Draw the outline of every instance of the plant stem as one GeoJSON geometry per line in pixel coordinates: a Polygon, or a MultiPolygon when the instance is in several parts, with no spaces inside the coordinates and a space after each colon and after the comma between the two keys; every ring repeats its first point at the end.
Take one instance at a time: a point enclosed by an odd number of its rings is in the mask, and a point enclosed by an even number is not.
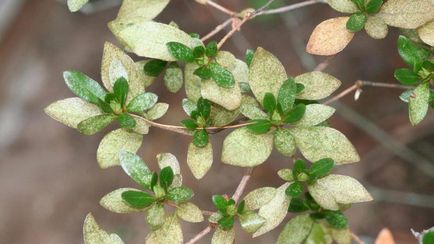
{"type": "Polygon", "coordinates": [[[295,9],[301,8],[307,6],[318,3],[326,3],[326,1],[324,0],[309,0],[307,1],[301,2],[293,4],[279,8],[267,10],[262,10],[255,14],[255,17],[261,15],[277,14],[286,12],[291,11],[295,9]]]}
{"type": "Polygon", "coordinates": [[[222,6],[215,2],[211,0],[201,1],[196,0],[196,2],[202,3],[203,4],[208,5],[226,14],[231,16],[235,16],[237,13],[227,8],[222,6]]]}
{"type": "Polygon", "coordinates": [[[226,21],[221,24],[217,26],[210,32],[208,34],[201,38],[201,42],[202,40],[203,42],[207,40],[218,33],[226,27],[233,22],[233,18],[228,18],[226,21]]]}
{"type": "Polygon", "coordinates": [[[351,233],[352,239],[358,244],[364,244],[364,243],[357,235],[352,232],[351,233]]]}
{"type": "Polygon", "coordinates": [[[211,226],[208,226],[200,232],[194,237],[187,242],[185,243],[188,244],[193,244],[200,240],[201,239],[205,236],[210,232],[212,228],[211,226]]]}

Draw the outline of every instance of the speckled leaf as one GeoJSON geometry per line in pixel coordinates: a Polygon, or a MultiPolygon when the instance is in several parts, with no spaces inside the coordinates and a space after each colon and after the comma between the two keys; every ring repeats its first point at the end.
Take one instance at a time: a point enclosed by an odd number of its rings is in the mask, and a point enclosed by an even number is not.
{"type": "Polygon", "coordinates": [[[301,127],[309,127],[317,125],[325,121],[331,117],[334,113],[335,109],[329,106],[320,104],[310,104],[306,106],[306,110],[304,115],[301,120],[297,121],[299,122],[294,123],[294,126],[301,127]]]}
{"type": "Polygon", "coordinates": [[[322,99],[327,97],[331,94],[338,89],[341,84],[339,80],[332,76],[328,74],[318,71],[315,71],[306,73],[300,75],[295,78],[296,83],[304,84],[304,89],[301,93],[297,95],[297,99],[316,100],[322,99]]]}
{"type": "Polygon", "coordinates": [[[244,231],[251,233],[256,232],[265,222],[265,218],[254,212],[250,211],[242,214],[239,218],[240,224],[244,231]]]}
{"type": "Polygon", "coordinates": [[[129,87],[127,102],[144,92],[144,87],[143,83],[140,79],[139,71],[137,66],[131,58],[127,55],[120,49],[114,45],[108,42],[105,42],[102,60],[101,77],[105,87],[110,91],[113,91],[113,86],[117,79],[123,77],[128,81],[129,87]]]}
{"type": "Polygon", "coordinates": [[[258,214],[265,218],[266,222],[253,234],[253,238],[260,236],[272,230],[278,226],[284,219],[286,215],[289,206],[290,200],[285,193],[286,188],[290,185],[288,182],[277,188],[274,198],[265,205],[260,208],[258,214]]]}
{"type": "Polygon", "coordinates": [[[164,223],[166,221],[165,214],[164,205],[158,204],[153,204],[150,208],[146,210],[146,220],[148,224],[149,224],[152,230],[156,230],[160,228],[164,223]]]}
{"type": "Polygon", "coordinates": [[[364,202],[371,201],[372,199],[371,195],[367,191],[357,180],[351,177],[342,175],[337,175],[333,174],[320,179],[319,179],[313,184],[308,186],[308,190],[311,195],[320,206],[326,209],[333,210],[339,210],[340,204],[348,204],[364,202]]]}
{"type": "Polygon", "coordinates": [[[151,20],[155,18],[158,14],[162,12],[169,2],[169,0],[124,0],[118,13],[116,20],[119,21],[126,21],[134,19],[151,20]]]}
{"type": "Polygon", "coordinates": [[[250,132],[247,128],[240,128],[231,132],[225,139],[223,143],[222,157],[221,158],[222,162],[226,164],[243,167],[253,167],[262,164],[270,155],[272,150],[273,138],[272,134],[254,134],[250,132]]]}
{"type": "Polygon", "coordinates": [[[386,23],[385,23],[383,19],[377,16],[369,16],[365,24],[365,30],[367,34],[371,37],[375,39],[383,39],[387,36],[388,32],[388,27],[386,23]]]}
{"type": "Polygon", "coordinates": [[[145,188],[150,188],[152,176],[152,172],[149,169],[145,162],[137,155],[133,153],[126,151],[121,151],[119,154],[119,158],[120,164],[125,173],[129,176],[136,182],[145,188]]]}
{"type": "Polygon", "coordinates": [[[137,118],[139,117],[133,116],[136,122],[136,126],[133,129],[133,131],[139,134],[146,135],[144,134],[148,134],[150,125],[146,122],[144,120],[137,118]]]}
{"type": "Polygon", "coordinates": [[[184,72],[185,89],[188,100],[189,99],[194,102],[198,102],[197,101],[201,96],[201,85],[202,83],[201,78],[194,74],[194,72],[199,66],[193,63],[189,63],[185,65],[184,72]]]}
{"type": "Polygon", "coordinates": [[[306,51],[311,54],[328,56],[337,54],[345,48],[353,38],[354,34],[346,29],[346,24],[349,18],[347,17],[337,17],[322,22],[316,26],[311,35],[307,44],[306,51]]]}
{"type": "Polygon", "coordinates": [[[169,166],[170,167],[171,167],[174,174],[174,175],[181,174],[179,162],[175,156],[173,154],[169,153],[161,153],[156,156],[159,168],[162,169],[169,166]]]}
{"type": "Polygon", "coordinates": [[[196,179],[202,179],[205,175],[210,169],[212,165],[213,161],[213,152],[212,145],[213,144],[209,143],[205,146],[206,147],[200,148],[194,145],[194,143],[190,143],[188,148],[187,157],[187,163],[192,173],[196,179]]]}
{"type": "Polygon", "coordinates": [[[245,204],[245,208],[248,210],[254,210],[258,209],[262,207],[268,203],[275,197],[276,193],[276,189],[272,187],[261,187],[263,188],[258,188],[248,193],[244,198],[245,204]]]}
{"type": "Polygon", "coordinates": [[[222,126],[227,125],[231,123],[238,117],[240,113],[239,109],[236,109],[232,111],[227,110],[222,107],[221,106],[212,104],[211,107],[211,112],[210,117],[213,126],[222,126]]]}
{"type": "Polygon", "coordinates": [[[189,202],[184,203],[180,204],[177,207],[176,213],[178,217],[185,221],[193,223],[198,223],[204,221],[204,217],[201,210],[194,204],[189,202]]]}
{"type": "Polygon", "coordinates": [[[68,0],[67,3],[68,7],[71,12],[76,12],[82,8],[85,4],[89,2],[89,0],[68,0]]]}
{"type": "Polygon", "coordinates": [[[142,210],[130,207],[122,198],[122,193],[126,191],[141,191],[133,188],[121,188],[116,190],[115,190],[105,195],[100,201],[100,205],[106,209],[112,212],[119,213],[127,213],[138,212],[142,210]]]}
{"type": "Polygon", "coordinates": [[[339,12],[344,13],[354,13],[358,11],[356,4],[354,4],[352,0],[326,0],[329,5],[334,9],[339,12]]]}
{"type": "Polygon", "coordinates": [[[89,213],[86,217],[84,222],[83,229],[84,243],[87,244],[123,244],[123,242],[118,235],[114,234],[109,234],[100,228],[91,213],[89,213]]]}
{"type": "Polygon", "coordinates": [[[241,102],[240,111],[244,116],[250,119],[267,119],[268,115],[263,111],[257,101],[253,98],[249,96],[245,95],[244,95],[241,102]]]}
{"type": "Polygon", "coordinates": [[[100,131],[109,125],[116,117],[115,115],[111,114],[102,114],[100,115],[94,116],[82,121],[78,124],[77,128],[79,132],[85,135],[93,135],[100,131]]]}
{"type": "Polygon", "coordinates": [[[289,157],[293,156],[296,150],[296,146],[294,138],[291,134],[289,130],[285,128],[283,128],[275,131],[274,140],[274,145],[277,150],[283,155],[289,157]]]}
{"type": "Polygon", "coordinates": [[[192,111],[193,111],[197,109],[197,107],[196,103],[191,100],[187,98],[184,98],[182,101],[182,107],[185,113],[190,116],[192,111]]]}
{"type": "Polygon", "coordinates": [[[160,118],[165,115],[169,107],[169,104],[165,103],[156,103],[147,113],[147,118],[151,120],[156,120],[160,118]]]}
{"type": "Polygon", "coordinates": [[[409,99],[409,117],[410,121],[413,126],[416,125],[422,121],[426,115],[428,111],[429,107],[430,94],[429,83],[425,82],[425,83],[421,84],[414,89],[412,94],[409,99]]]}
{"type": "Polygon", "coordinates": [[[266,93],[272,93],[276,97],[278,96],[278,92],[281,86],[287,78],[286,72],[284,67],[278,59],[272,54],[263,48],[259,47],[256,51],[253,58],[252,62],[250,66],[249,75],[249,83],[252,91],[258,101],[262,104],[264,97],[266,93]]]}
{"type": "Polygon", "coordinates": [[[127,109],[129,112],[136,113],[141,113],[153,107],[156,103],[158,99],[158,97],[155,93],[145,92],[133,98],[129,104],[127,105],[127,109]]]}
{"type": "Polygon", "coordinates": [[[150,86],[155,81],[157,77],[148,75],[144,72],[144,66],[147,65],[145,64],[151,60],[144,60],[136,62],[136,65],[139,71],[139,79],[144,86],[146,88],[150,86]]]}
{"type": "Polygon", "coordinates": [[[146,244],[160,244],[164,243],[177,244],[182,244],[183,242],[183,235],[180,223],[175,215],[174,215],[166,217],[165,222],[162,227],[157,230],[151,232],[147,235],[146,240],[146,244]]]}
{"type": "Polygon", "coordinates": [[[389,0],[382,6],[378,15],[383,18],[386,23],[391,26],[408,29],[414,29],[423,25],[429,21],[433,18],[434,10],[434,3],[430,0],[389,0]]]}
{"type": "Polygon", "coordinates": [[[217,228],[214,233],[211,242],[211,244],[233,244],[235,239],[235,230],[233,229],[226,231],[223,230],[219,228],[217,228]]]}
{"type": "Polygon", "coordinates": [[[431,46],[434,46],[434,20],[431,21],[421,27],[417,30],[420,38],[423,42],[431,46]]]}
{"type": "MultiPolygon", "coordinates": [[[[352,239],[351,232],[348,228],[344,229],[337,229],[331,228],[331,235],[337,244],[350,244],[352,243],[352,239]]],[[[384,243],[382,244],[386,244],[388,243],[384,243]]]]}
{"type": "Polygon", "coordinates": [[[77,97],[68,98],[61,100],[55,102],[46,107],[44,110],[45,113],[55,120],[69,127],[73,128],[77,128],[78,124],[82,121],[87,119],[101,114],[101,110],[95,105],[89,103],[77,97]]]}
{"type": "Polygon", "coordinates": [[[220,86],[212,80],[204,80],[201,85],[201,95],[202,97],[227,109],[228,110],[235,110],[240,106],[241,102],[241,92],[240,88],[237,84],[231,88],[225,88],[220,86]]]}
{"type": "Polygon", "coordinates": [[[129,132],[124,129],[117,129],[107,134],[101,141],[97,150],[97,159],[98,163],[101,168],[106,168],[119,165],[120,164],[119,157],[119,152],[123,150],[135,153],[137,152],[141,145],[143,136],[136,133],[129,132]]]}
{"type": "Polygon", "coordinates": [[[183,72],[181,68],[175,63],[170,65],[169,66],[166,70],[164,76],[164,84],[165,86],[170,92],[175,93],[179,91],[182,87],[183,83],[183,72]]]}
{"type": "Polygon", "coordinates": [[[306,239],[310,232],[314,221],[312,219],[308,214],[303,214],[305,215],[300,215],[292,218],[285,226],[282,231],[279,235],[277,242],[277,244],[297,244],[302,243],[306,239]]]}
{"type": "Polygon", "coordinates": [[[123,23],[115,21],[109,22],[109,28],[121,43],[122,43],[130,50],[139,56],[158,59],[168,61],[177,61],[169,52],[166,43],[171,42],[176,42],[181,43],[191,48],[193,48],[196,43],[196,41],[186,33],[179,29],[170,25],[139,19],[123,23]]]}
{"type": "Polygon", "coordinates": [[[305,158],[313,162],[323,158],[331,158],[338,164],[342,164],[358,162],[360,158],[356,150],[349,140],[340,132],[332,128],[321,126],[305,128],[298,127],[290,129],[291,134],[294,136],[297,146],[305,158]]]}

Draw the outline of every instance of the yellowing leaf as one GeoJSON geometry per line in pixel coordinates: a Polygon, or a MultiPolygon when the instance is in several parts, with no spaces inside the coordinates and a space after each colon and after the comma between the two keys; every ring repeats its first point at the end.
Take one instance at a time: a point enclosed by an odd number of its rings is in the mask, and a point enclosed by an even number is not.
{"type": "Polygon", "coordinates": [[[243,95],[242,102],[240,108],[240,112],[246,117],[253,120],[254,119],[265,119],[269,116],[263,111],[258,103],[254,98],[247,95],[243,95]]]}
{"type": "Polygon", "coordinates": [[[378,15],[383,18],[386,23],[391,26],[408,29],[414,29],[423,25],[432,19],[434,15],[434,3],[430,0],[389,0],[382,6],[378,15]]]}
{"type": "Polygon", "coordinates": [[[334,108],[321,104],[310,104],[306,106],[306,110],[304,115],[301,120],[300,120],[294,124],[294,126],[307,127],[309,127],[317,125],[325,121],[331,117],[334,114],[335,110],[334,108]]]}
{"type": "Polygon", "coordinates": [[[307,52],[311,54],[328,56],[337,54],[345,48],[353,38],[354,34],[346,29],[346,24],[349,18],[347,17],[337,17],[321,22],[313,31],[309,39],[306,49],[307,52]]]}
{"type": "Polygon", "coordinates": [[[326,209],[333,210],[339,210],[340,204],[348,204],[364,202],[371,201],[372,199],[371,195],[367,191],[357,180],[353,178],[348,176],[331,174],[323,178],[319,179],[313,184],[308,186],[308,190],[311,195],[320,206],[326,209]]]}
{"type": "Polygon", "coordinates": [[[87,244],[123,244],[123,242],[118,235],[114,234],[109,234],[100,228],[91,213],[90,213],[86,216],[83,227],[84,243],[87,244]]]}
{"type": "Polygon", "coordinates": [[[393,236],[391,232],[388,228],[383,228],[378,235],[375,241],[375,244],[395,244],[395,242],[393,236]]]}
{"type": "Polygon", "coordinates": [[[304,89],[301,93],[297,95],[297,99],[316,100],[325,98],[329,96],[340,87],[341,81],[330,75],[326,73],[318,71],[314,71],[299,75],[299,76],[295,77],[295,83],[299,83],[304,85],[304,89]]]}
{"type": "Polygon", "coordinates": [[[386,23],[385,23],[383,19],[377,16],[369,16],[365,24],[365,30],[367,34],[371,37],[375,39],[382,39],[386,37],[388,33],[388,27],[386,23]]]}
{"type": "Polygon", "coordinates": [[[350,0],[326,0],[329,5],[334,9],[337,11],[344,13],[354,13],[358,11],[358,9],[356,5],[350,0]]]}
{"type": "Polygon", "coordinates": [[[258,209],[262,207],[271,201],[275,197],[276,193],[276,189],[272,187],[263,187],[254,190],[248,193],[244,198],[245,204],[245,208],[248,210],[254,210],[258,209]]]}
{"type": "Polygon", "coordinates": [[[235,230],[233,229],[226,231],[223,230],[219,228],[217,228],[213,235],[211,242],[211,244],[233,244],[235,239],[235,230]]]}
{"type": "Polygon", "coordinates": [[[426,115],[428,111],[429,107],[430,92],[429,85],[426,81],[425,83],[421,84],[415,88],[411,95],[409,99],[409,117],[410,121],[413,126],[416,125],[422,121],[426,115]]]}
{"type": "Polygon", "coordinates": [[[306,239],[310,232],[312,228],[312,226],[314,222],[311,217],[307,214],[303,214],[305,215],[300,215],[292,218],[285,226],[282,231],[279,235],[277,242],[277,244],[297,244],[302,243],[306,239]]]}
{"type": "Polygon", "coordinates": [[[164,8],[169,4],[169,0],[123,0],[117,16],[116,21],[123,21],[127,22],[130,20],[138,19],[145,20],[151,20],[155,18],[158,14],[162,12],[164,8]]]}
{"type": "Polygon", "coordinates": [[[337,229],[331,228],[331,235],[333,239],[338,244],[350,244],[352,243],[352,239],[351,232],[348,228],[342,229],[337,229]]]}
{"type": "Polygon", "coordinates": [[[204,221],[204,218],[202,212],[197,206],[192,203],[188,202],[180,204],[177,207],[176,213],[178,217],[185,221],[193,223],[198,223],[204,221]]]}
{"type": "Polygon", "coordinates": [[[100,205],[106,209],[112,212],[119,213],[129,213],[142,211],[139,209],[133,208],[128,205],[122,198],[122,193],[126,191],[141,191],[133,188],[121,188],[116,190],[115,190],[105,195],[100,201],[100,205]]]}
{"type": "Polygon", "coordinates": [[[243,167],[253,167],[262,164],[270,155],[272,150],[273,138],[272,134],[260,134],[260,135],[251,133],[246,127],[240,128],[233,131],[226,137],[223,143],[222,157],[221,158],[222,162],[226,164],[243,167]]]}
{"type": "Polygon", "coordinates": [[[431,21],[421,27],[417,29],[420,38],[423,42],[431,46],[434,46],[434,20],[431,21]]]}
{"type": "Polygon", "coordinates": [[[61,123],[69,127],[73,128],[77,128],[78,124],[83,121],[89,118],[102,114],[100,109],[95,105],[89,103],[77,97],[68,98],[61,100],[55,102],[51,104],[44,109],[44,112],[52,118],[61,123]]]}
{"type": "Polygon", "coordinates": [[[129,132],[124,129],[119,129],[112,131],[103,137],[101,141],[97,150],[97,159],[98,163],[101,168],[106,168],[119,165],[119,152],[123,150],[129,152],[136,153],[140,147],[142,143],[142,135],[135,133],[129,132]]]}
{"type": "Polygon", "coordinates": [[[200,179],[204,177],[207,172],[209,171],[212,165],[213,161],[213,153],[212,144],[208,143],[204,148],[200,148],[195,146],[194,143],[190,143],[188,148],[187,157],[187,163],[192,173],[196,179],[200,179]]]}
{"type": "Polygon", "coordinates": [[[165,243],[176,244],[182,244],[183,242],[183,235],[180,223],[175,215],[172,215],[167,217],[163,225],[157,230],[151,232],[147,235],[146,240],[146,244],[161,244],[165,243]]]}

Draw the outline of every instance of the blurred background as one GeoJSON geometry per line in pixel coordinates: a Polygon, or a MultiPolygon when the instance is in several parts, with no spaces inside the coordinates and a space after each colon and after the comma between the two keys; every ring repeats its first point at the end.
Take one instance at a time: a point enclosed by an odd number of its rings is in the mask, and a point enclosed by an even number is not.
{"type": "MultiPolygon", "coordinates": [[[[80,13],[70,13],[63,1],[43,0],[0,0],[0,243],[82,243],[82,223],[86,214],[90,211],[105,230],[119,233],[126,243],[142,243],[147,231],[144,216],[140,214],[115,215],[97,204],[102,196],[119,187],[136,186],[118,167],[105,170],[99,168],[96,161],[96,149],[105,132],[89,137],[81,135],[76,131],[56,122],[43,113],[43,108],[57,100],[73,96],[62,80],[62,71],[69,69],[79,70],[99,81],[103,42],[108,41],[118,44],[107,28],[106,22],[115,18],[119,1],[106,0],[94,1],[80,13]]],[[[419,231],[434,226],[434,119],[432,113],[415,129],[408,122],[406,105],[399,100],[400,90],[366,87],[357,103],[350,95],[332,105],[338,109],[330,124],[347,135],[357,148],[362,158],[360,163],[338,167],[334,172],[347,174],[360,180],[374,196],[374,202],[354,205],[347,213],[352,230],[370,244],[383,226],[390,228],[398,243],[415,243],[410,228],[419,231]]],[[[246,24],[224,47],[242,59],[246,49],[261,46],[275,54],[285,65],[288,74],[294,76],[312,69],[325,58],[308,55],[304,49],[311,31],[320,21],[340,15],[325,4],[317,4],[289,13],[258,18],[246,24]]],[[[150,166],[156,167],[155,156],[161,152],[172,152],[180,161],[186,185],[195,190],[194,202],[204,209],[214,210],[210,200],[213,194],[232,194],[243,173],[241,169],[220,164],[221,141],[227,133],[220,133],[212,138],[215,154],[214,165],[206,178],[200,181],[195,180],[185,164],[187,146],[190,138],[153,128],[145,138],[139,153],[150,166]]],[[[332,60],[325,71],[339,78],[343,83],[341,90],[350,86],[358,79],[380,82],[394,83],[393,70],[404,65],[396,52],[397,30],[391,30],[386,40],[373,40],[363,32],[358,33],[350,45],[332,60]]],[[[183,30],[204,35],[227,17],[221,13],[190,0],[174,0],[157,19],[163,22],[175,21],[183,30]]],[[[247,191],[264,185],[278,186],[283,183],[276,175],[277,170],[290,164],[286,159],[275,153],[268,161],[255,169],[247,191]]],[[[176,124],[185,116],[180,105],[184,92],[171,95],[158,80],[148,90],[160,94],[160,100],[171,104],[168,114],[160,122],[176,124]]],[[[283,224],[269,234],[253,240],[240,231],[236,243],[274,243],[283,224]]],[[[265,0],[219,0],[221,4],[235,10],[261,6],[265,0]]],[[[184,238],[188,240],[206,226],[206,222],[199,224],[183,224],[184,238]]],[[[277,0],[272,8],[300,1],[277,0]]],[[[210,234],[200,243],[210,243],[210,234]]],[[[224,32],[216,36],[217,41],[224,32]]]]}

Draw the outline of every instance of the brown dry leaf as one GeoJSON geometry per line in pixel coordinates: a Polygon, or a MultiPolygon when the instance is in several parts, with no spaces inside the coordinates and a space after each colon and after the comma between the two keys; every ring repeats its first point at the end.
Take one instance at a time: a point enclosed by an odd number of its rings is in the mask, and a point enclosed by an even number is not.
{"type": "Polygon", "coordinates": [[[328,56],[336,54],[343,50],[349,43],[352,39],[355,33],[349,32],[346,28],[346,24],[349,18],[347,17],[339,17],[330,19],[329,19],[320,23],[313,31],[309,39],[306,49],[307,53],[318,55],[328,56]]]}
{"type": "Polygon", "coordinates": [[[388,228],[383,228],[380,232],[376,239],[375,244],[395,244],[395,242],[393,236],[391,232],[388,228]]]}

